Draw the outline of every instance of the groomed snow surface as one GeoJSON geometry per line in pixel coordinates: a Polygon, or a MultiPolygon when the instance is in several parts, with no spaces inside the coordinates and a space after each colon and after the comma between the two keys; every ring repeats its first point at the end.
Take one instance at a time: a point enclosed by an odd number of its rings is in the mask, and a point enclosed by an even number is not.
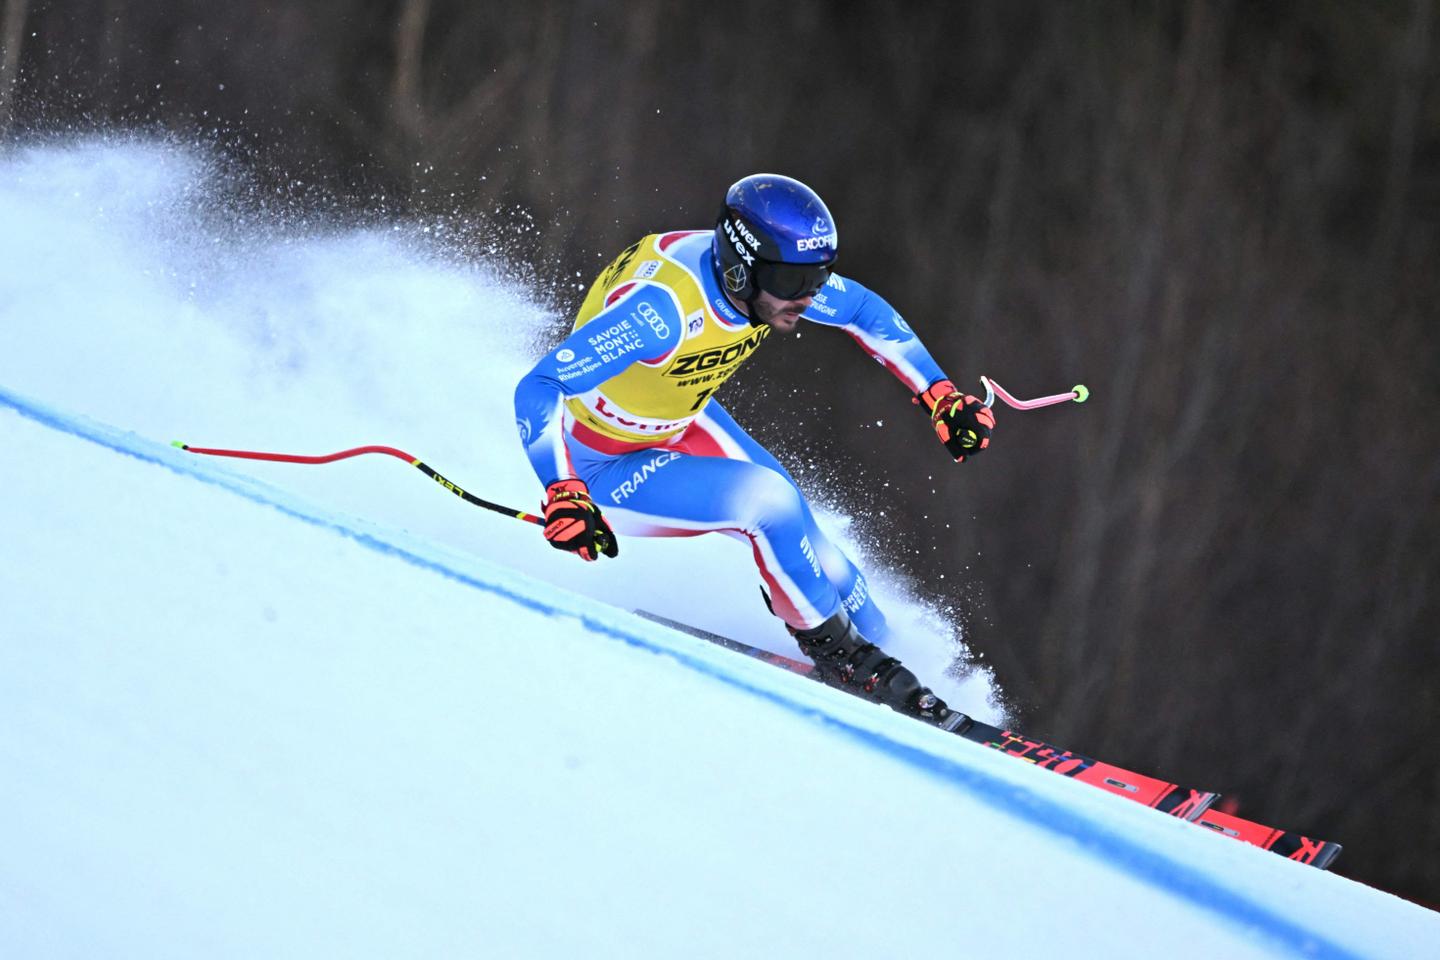
{"type": "MultiPolygon", "coordinates": [[[[460,268],[375,229],[299,235],[225,207],[223,179],[199,154],[159,144],[94,142],[16,151],[0,166],[0,744],[0,957],[828,957],[1429,956],[1440,942],[1440,917],[1385,894],[1196,829],[628,614],[602,597],[753,637],[773,628],[757,605],[747,556],[727,540],[626,544],[619,563],[567,566],[524,525],[468,508],[393,459],[297,468],[200,459],[165,442],[322,452],[371,441],[401,445],[495,500],[533,505],[505,407],[543,314],[496,275],[460,268]]],[[[974,712],[993,715],[989,677],[976,672],[945,691],[974,712]]],[[[945,622],[880,576],[899,623],[945,622]]]]}

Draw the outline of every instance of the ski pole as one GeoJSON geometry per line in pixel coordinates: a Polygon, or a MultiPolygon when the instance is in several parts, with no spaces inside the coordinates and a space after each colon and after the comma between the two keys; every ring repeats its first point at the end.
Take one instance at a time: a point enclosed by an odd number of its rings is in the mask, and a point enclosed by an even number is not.
{"type": "MultiPolygon", "coordinates": [[[[544,525],[544,520],[538,516],[475,496],[410,454],[396,448],[382,445],[368,445],[316,456],[256,451],[195,447],[180,441],[173,441],[172,446],[195,454],[302,464],[323,464],[367,454],[383,454],[405,461],[466,502],[488,510],[538,525],[544,525]]],[[[1072,401],[1081,404],[1089,398],[1088,388],[1082,384],[1076,385],[1070,392],[1026,400],[1016,398],[989,377],[981,376],[981,381],[986,387],[985,406],[992,407],[997,396],[1012,408],[1026,410],[1072,401]]]]}
{"type": "Polygon", "coordinates": [[[1078,403],[1084,403],[1089,398],[1089,389],[1083,384],[1077,384],[1070,392],[1025,400],[1017,399],[988,377],[981,376],[981,381],[986,388],[985,406],[992,407],[994,400],[997,396],[1013,409],[1028,410],[1071,401],[1078,403]]]}
{"type": "Polygon", "coordinates": [[[194,447],[179,441],[173,441],[172,446],[195,454],[302,464],[323,464],[366,454],[382,454],[392,456],[405,461],[463,500],[476,506],[538,525],[543,525],[545,520],[535,515],[485,500],[473,495],[448,479],[423,462],[407,453],[393,447],[376,445],[362,446],[325,455],[313,456],[254,451],[194,447]]]}

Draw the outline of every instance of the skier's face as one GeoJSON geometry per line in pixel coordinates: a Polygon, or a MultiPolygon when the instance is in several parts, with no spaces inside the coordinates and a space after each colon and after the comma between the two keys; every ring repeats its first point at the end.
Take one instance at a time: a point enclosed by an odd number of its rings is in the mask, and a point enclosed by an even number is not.
{"type": "Polygon", "coordinates": [[[777,333],[792,333],[800,322],[801,315],[812,303],[814,297],[808,296],[794,300],[782,300],[762,290],[754,301],[755,319],[768,326],[777,333]]]}

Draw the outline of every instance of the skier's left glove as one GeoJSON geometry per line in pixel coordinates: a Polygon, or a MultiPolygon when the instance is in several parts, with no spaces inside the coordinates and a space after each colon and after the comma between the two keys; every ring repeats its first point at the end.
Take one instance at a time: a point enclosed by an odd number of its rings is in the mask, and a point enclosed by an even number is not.
{"type": "Polygon", "coordinates": [[[988,448],[995,423],[994,412],[977,397],[961,394],[949,380],[941,380],[931,385],[924,391],[916,395],[914,402],[924,404],[930,412],[931,424],[939,438],[956,462],[963,462],[967,456],[973,456],[988,448]]]}
{"type": "Polygon", "coordinates": [[[566,479],[553,482],[547,488],[547,498],[543,506],[545,521],[544,536],[553,547],[578,554],[585,561],[595,561],[601,553],[612,558],[618,555],[618,546],[613,532],[590,497],[587,485],[579,479],[566,479]]]}

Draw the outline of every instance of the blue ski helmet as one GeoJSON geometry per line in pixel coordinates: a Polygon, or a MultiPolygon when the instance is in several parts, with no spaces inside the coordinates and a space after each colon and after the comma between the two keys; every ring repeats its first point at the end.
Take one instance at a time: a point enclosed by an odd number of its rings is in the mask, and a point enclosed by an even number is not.
{"type": "Polygon", "coordinates": [[[825,285],[838,254],[838,233],[827,207],[814,191],[798,181],[778,174],[757,174],[739,180],[729,188],[715,228],[712,250],[722,284],[728,293],[748,305],[762,290],[782,300],[797,300],[815,294],[825,285]]]}

